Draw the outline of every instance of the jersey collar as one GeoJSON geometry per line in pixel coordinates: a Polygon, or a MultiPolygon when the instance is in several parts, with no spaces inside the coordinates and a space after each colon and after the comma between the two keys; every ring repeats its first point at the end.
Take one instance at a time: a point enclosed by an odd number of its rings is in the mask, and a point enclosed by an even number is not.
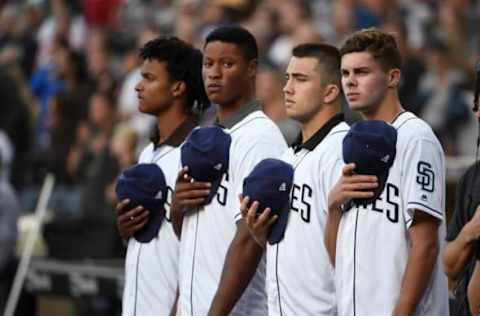
{"type": "Polygon", "coordinates": [[[192,129],[198,125],[198,119],[193,116],[189,116],[184,120],[164,142],[159,143],[160,137],[160,132],[157,126],[156,126],[154,131],[151,136],[150,139],[153,144],[155,149],[163,145],[168,145],[173,147],[177,147],[181,145],[188,135],[192,129]]]}
{"type": "Polygon", "coordinates": [[[306,141],[307,142],[302,143],[302,134],[300,133],[297,139],[292,145],[295,153],[299,152],[302,149],[306,149],[310,151],[314,150],[317,145],[323,140],[336,125],[344,121],[344,113],[338,113],[329,120],[306,141]]]}
{"type": "Polygon", "coordinates": [[[253,112],[261,109],[259,104],[256,100],[252,100],[226,118],[223,122],[219,122],[218,116],[216,119],[216,124],[225,128],[229,129],[231,128],[239,122],[243,120],[248,115],[253,112]]]}

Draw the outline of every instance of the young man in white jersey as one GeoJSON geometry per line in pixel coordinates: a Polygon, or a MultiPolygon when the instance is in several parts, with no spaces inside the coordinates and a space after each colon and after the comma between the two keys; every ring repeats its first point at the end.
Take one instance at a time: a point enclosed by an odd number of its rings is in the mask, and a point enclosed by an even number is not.
{"type": "Polygon", "coordinates": [[[247,210],[250,198],[245,196],[242,202],[241,211],[250,231],[258,243],[267,250],[267,290],[269,315],[336,315],[333,270],[324,243],[324,231],[327,214],[327,199],[329,190],[336,182],[339,176],[337,172],[341,167],[340,159],[342,140],[350,127],[344,122],[340,109],[341,84],[340,79],[340,55],[338,49],[326,44],[312,44],[308,43],[299,45],[292,50],[292,57],[286,71],[286,82],[283,90],[287,115],[300,123],[301,134],[291,148],[282,155],[282,159],[294,167],[294,178],[288,220],[283,239],[275,244],[265,242],[271,226],[276,223],[270,218],[270,210],[266,209],[257,217],[258,202],[254,202],[247,210]]]}
{"type": "Polygon", "coordinates": [[[257,45],[253,36],[243,28],[233,26],[216,28],[207,37],[204,47],[203,78],[207,94],[212,103],[218,105],[217,118],[219,123],[231,137],[229,168],[223,179],[213,200],[207,205],[198,207],[209,193],[208,183],[202,188],[202,183],[191,182],[186,170],[182,171],[177,182],[173,210],[179,234],[181,225],[180,256],[180,279],[178,309],[177,316],[234,315],[266,315],[265,271],[262,248],[252,239],[245,224],[241,218],[238,196],[242,191],[243,180],[258,162],[266,158],[277,158],[286,148],[286,144],[278,128],[260,109],[259,105],[255,100],[255,81],[257,65],[257,45]]]}
{"type": "Polygon", "coordinates": [[[358,112],[367,120],[380,120],[391,124],[397,131],[396,156],[387,178],[385,187],[379,198],[367,205],[356,204],[347,211],[342,212],[342,207],[349,199],[374,197],[372,186],[378,186],[377,177],[355,174],[355,164],[347,164],[341,172],[341,177],[329,194],[325,242],[335,268],[338,315],[433,315],[437,316],[448,315],[448,292],[439,254],[445,233],[444,212],[445,174],[444,156],[442,148],[429,126],[413,114],[403,110],[398,98],[398,87],[400,80],[401,58],[393,36],[376,29],[367,29],[352,34],[340,50],[342,86],[350,108],[358,112]]]}
{"type": "Polygon", "coordinates": [[[166,214],[155,237],[149,241],[144,240],[138,241],[137,237],[152,216],[142,205],[129,210],[129,199],[122,201],[117,205],[117,225],[122,236],[128,243],[125,269],[126,273],[123,300],[123,315],[169,315],[174,304],[178,286],[178,241],[174,233],[169,210],[178,170],[181,169],[179,147],[189,133],[197,124],[197,118],[193,111],[195,103],[202,110],[209,102],[202,84],[201,70],[202,56],[201,52],[190,45],[174,37],[169,38],[158,38],[145,44],[140,53],[143,63],[141,73],[143,78],[135,87],[138,95],[140,111],[155,116],[157,120],[157,128],[151,144],[144,149],[139,159],[139,163],[157,163],[164,173],[167,187],[167,196],[165,206],[166,214]]]}

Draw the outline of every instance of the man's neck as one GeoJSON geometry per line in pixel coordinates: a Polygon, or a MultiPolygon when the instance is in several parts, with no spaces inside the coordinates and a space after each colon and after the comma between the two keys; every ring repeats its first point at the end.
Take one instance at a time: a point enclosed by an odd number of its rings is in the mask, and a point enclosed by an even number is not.
{"type": "Polygon", "coordinates": [[[369,112],[362,112],[361,114],[364,119],[369,120],[380,120],[385,122],[390,123],[397,117],[399,113],[403,112],[404,110],[398,98],[398,95],[387,95],[383,102],[373,111],[369,112]]]}
{"type": "Polygon", "coordinates": [[[181,105],[177,106],[173,106],[166,111],[161,113],[156,116],[157,121],[157,125],[159,132],[160,137],[159,139],[159,143],[162,143],[170,137],[174,132],[177,128],[179,126],[183,123],[188,116],[184,110],[185,107],[181,105]]]}
{"type": "Polygon", "coordinates": [[[302,143],[305,143],[307,141],[335,115],[340,113],[339,106],[329,105],[331,106],[324,106],[324,108],[313,116],[312,119],[307,122],[300,124],[302,136],[302,143]]]}
{"type": "Polygon", "coordinates": [[[218,104],[218,106],[217,115],[220,123],[221,123],[244,106],[250,102],[254,100],[254,94],[252,93],[247,93],[238,99],[233,102],[229,104],[218,104]]]}

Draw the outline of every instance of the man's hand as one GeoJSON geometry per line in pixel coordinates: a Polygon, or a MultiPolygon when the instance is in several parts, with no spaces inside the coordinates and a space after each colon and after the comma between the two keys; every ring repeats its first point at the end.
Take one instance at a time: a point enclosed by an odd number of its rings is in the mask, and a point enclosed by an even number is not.
{"type": "Polygon", "coordinates": [[[341,176],[329,193],[328,198],[328,206],[329,210],[339,210],[344,203],[351,199],[364,198],[370,198],[374,195],[373,191],[363,191],[366,190],[372,190],[378,187],[377,177],[368,175],[358,175],[354,173],[355,164],[351,163],[343,167],[341,176]]]}
{"type": "Polygon", "coordinates": [[[266,242],[267,237],[269,229],[277,219],[278,215],[270,216],[271,212],[271,208],[266,208],[257,218],[257,212],[259,204],[256,200],[248,207],[250,200],[248,196],[244,198],[241,194],[239,198],[241,204],[240,208],[242,215],[243,220],[244,220],[251,235],[256,242],[263,248],[265,248],[266,242]]]}
{"type": "Polygon", "coordinates": [[[126,209],[130,201],[129,199],[125,199],[116,205],[116,219],[117,227],[122,238],[127,240],[135,233],[143,228],[148,221],[149,211],[144,209],[142,205],[132,209],[126,209]]]}
{"type": "Polygon", "coordinates": [[[181,236],[181,229],[183,221],[183,214],[187,208],[192,208],[200,206],[206,199],[210,192],[211,187],[211,183],[207,182],[198,182],[193,180],[188,174],[188,167],[184,167],[179,172],[176,180],[175,189],[170,210],[174,231],[179,239],[181,236]]]}
{"type": "Polygon", "coordinates": [[[183,211],[186,208],[191,208],[196,207],[200,205],[204,202],[210,192],[211,187],[211,183],[207,182],[198,182],[193,180],[188,174],[188,167],[183,167],[180,171],[177,177],[175,187],[175,191],[172,204],[175,208],[183,211]]]}

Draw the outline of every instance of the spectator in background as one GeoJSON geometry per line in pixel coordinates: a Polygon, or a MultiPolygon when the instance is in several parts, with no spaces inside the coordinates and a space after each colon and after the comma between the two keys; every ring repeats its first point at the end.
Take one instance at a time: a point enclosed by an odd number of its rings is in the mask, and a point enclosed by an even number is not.
{"type": "Polygon", "coordinates": [[[120,120],[136,131],[138,136],[137,153],[141,150],[148,141],[155,122],[154,118],[138,110],[138,101],[135,89],[136,84],[141,80],[141,74],[140,59],[138,56],[138,50],[146,43],[159,35],[155,29],[151,28],[145,28],[139,35],[137,41],[137,46],[130,51],[126,57],[128,62],[124,65],[129,67],[125,68],[126,76],[120,84],[120,89],[117,101],[118,105],[118,112],[120,120]]]}
{"type": "Polygon", "coordinates": [[[284,103],[283,86],[283,75],[271,66],[264,66],[259,69],[256,82],[256,92],[257,98],[262,106],[263,112],[273,120],[277,124],[286,140],[287,144],[290,145],[295,141],[298,136],[300,131],[298,123],[287,117],[284,103]]]}
{"type": "Polygon", "coordinates": [[[89,115],[86,123],[78,126],[76,143],[71,147],[67,156],[67,172],[68,177],[74,185],[67,188],[57,187],[52,203],[55,215],[52,221],[45,226],[45,236],[51,250],[50,255],[60,259],[110,258],[119,256],[118,250],[114,217],[112,210],[113,206],[106,196],[106,189],[114,180],[120,171],[118,162],[111,150],[109,145],[116,120],[116,105],[113,97],[102,92],[96,92],[90,99],[89,115]],[[75,245],[74,249],[69,249],[68,245],[75,245]]]}
{"type": "Polygon", "coordinates": [[[408,36],[405,19],[402,15],[398,15],[393,17],[384,23],[382,27],[386,32],[392,33],[395,37],[402,59],[402,76],[399,91],[400,102],[403,104],[405,109],[413,112],[418,115],[419,110],[418,105],[418,85],[421,77],[425,71],[424,63],[416,56],[409,45],[408,36]]]}
{"type": "Polygon", "coordinates": [[[114,92],[115,84],[115,78],[113,70],[113,63],[110,62],[112,59],[111,53],[106,40],[106,33],[99,30],[92,30],[89,34],[89,36],[86,42],[85,50],[85,54],[89,80],[90,80],[91,84],[97,90],[106,93],[114,92]]]}
{"type": "MultiPolygon", "coordinates": [[[[138,139],[138,135],[133,129],[129,127],[124,124],[120,124],[114,129],[113,136],[109,144],[111,153],[115,158],[118,163],[120,170],[125,170],[136,162],[136,157],[135,152],[137,145],[138,139]]],[[[117,201],[115,190],[116,179],[106,186],[105,192],[106,200],[114,206],[117,201]]]]}
{"type": "Polygon", "coordinates": [[[455,66],[453,61],[449,56],[447,47],[444,42],[438,39],[432,39],[426,52],[429,57],[426,61],[427,63],[427,70],[421,78],[419,84],[419,101],[421,105],[419,111],[420,117],[426,121],[432,128],[441,142],[447,155],[454,155],[457,151],[455,147],[458,135],[457,130],[460,124],[468,119],[468,106],[464,96],[462,88],[468,80],[468,76],[462,70],[455,66]]]}
{"type": "Polygon", "coordinates": [[[316,34],[312,20],[310,1],[303,0],[299,1],[290,1],[282,0],[277,2],[272,3],[276,13],[278,15],[279,29],[280,34],[278,36],[273,42],[267,54],[267,58],[275,64],[280,69],[285,69],[291,56],[291,49],[299,43],[310,42],[319,42],[321,38],[320,35],[316,34]]]}
{"type": "Polygon", "coordinates": [[[34,141],[32,115],[27,102],[22,93],[21,82],[17,80],[11,75],[10,70],[3,65],[0,65],[0,99],[2,103],[0,107],[0,130],[4,130],[12,144],[13,155],[10,178],[11,184],[18,189],[22,189],[29,181],[29,173],[31,170],[31,159],[30,155],[34,141]]]}
{"type": "Polygon", "coordinates": [[[0,310],[3,311],[8,297],[10,285],[12,278],[11,268],[15,258],[15,251],[17,235],[17,219],[21,213],[21,209],[15,193],[8,180],[8,167],[11,162],[12,149],[6,134],[0,131],[0,310]]]}
{"type": "MultiPolygon", "coordinates": [[[[444,269],[452,287],[455,300],[451,305],[452,312],[451,316],[463,316],[478,315],[480,304],[480,264],[478,260],[480,259],[480,186],[480,162],[476,161],[465,173],[460,180],[457,186],[455,209],[449,224],[446,238],[447,243],[443,252],[443,259],[444,269]]],[[[480,111],[476,111],[476,117],[480,120],[480,111]]]]}

